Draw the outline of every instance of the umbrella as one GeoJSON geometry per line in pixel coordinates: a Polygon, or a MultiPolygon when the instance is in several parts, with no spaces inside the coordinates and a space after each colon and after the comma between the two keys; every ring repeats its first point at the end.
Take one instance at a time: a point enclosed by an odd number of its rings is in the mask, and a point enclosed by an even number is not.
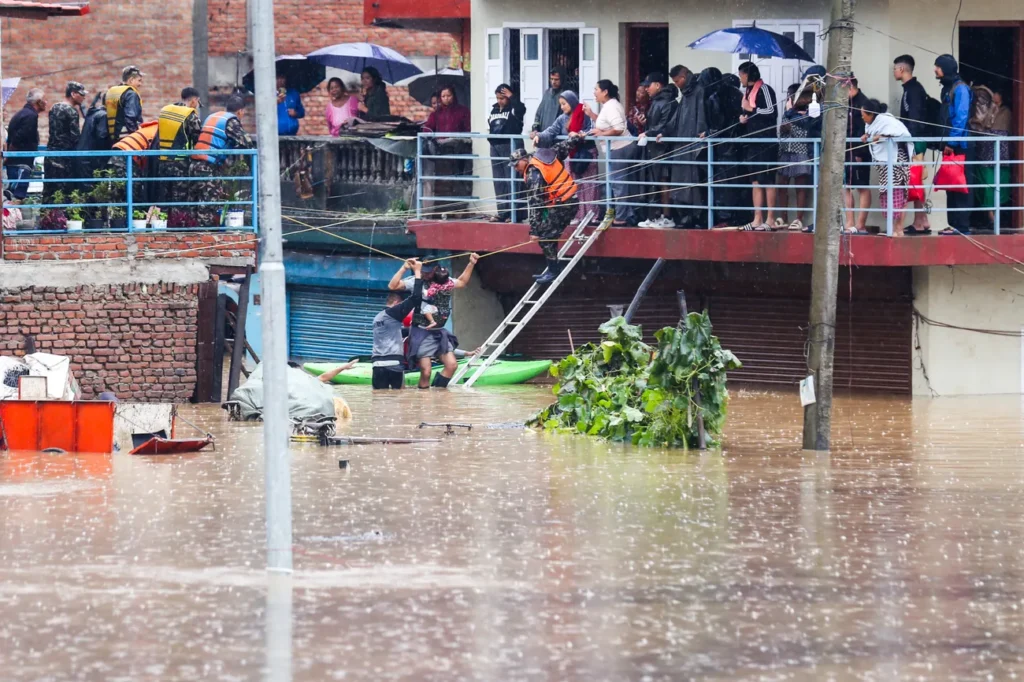
{"type": "Polygon", "coordinates": [[[392,84],[423,72],[419,68],[405,57],[391,49],[370,43],[343,43],[319,49],[306,55],[308,59],[323,65],[340,69],[359,74],[367,67],[374,67],[379,71],[384,81],[392,84]]]}
{"type": "MultiPolygon", "coordinates": [[[[318,86],[326,77],[326,69],[324,65],[308,60],[304,55],[284,55],[276,57],[276,74],[285,76],[288,87],[296,89],[301,93],[309,92],[318,86]]],[[[251,71],[243,77],[243,85],[249,92],[254,92],[254,72],[251,71]]]]}
{"type": "Polygon", "coordinates": [[[470,101],[470,73],[461,69],[454,69],[447,68],[427,72],[410,80],[408,86],[410,96],[425,106],[429,106],[432,95],[440,91],[442,87],[449,86],[453,87],[457,98],[460,103],[468,105],[470,101]]]}
{"type": "Polygon", "coordinates": [[[15,77],[13,78],[7,78],[2,80],[2,104],[6,105],[8,101],[17,88],[20,82],[20,77],[15,77]]]}
{"type": "Polygon", "coordinates": [[[710,33],[689,44],[689,48],[735,53],[743,53],[813,62],[813,58],[804,51],[797,43],[783,35],[755,27],[724,28],[710,33]]]}

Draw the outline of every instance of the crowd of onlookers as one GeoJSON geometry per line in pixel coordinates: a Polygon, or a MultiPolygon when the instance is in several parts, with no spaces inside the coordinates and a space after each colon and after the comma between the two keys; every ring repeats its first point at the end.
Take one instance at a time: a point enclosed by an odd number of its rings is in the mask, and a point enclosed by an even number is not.
{"type": "MultiPolygon", "coordinates": [[[[646,227],[717,228],[729,227],[752,231],[813,231],[812,197],[822,129],[821,107],[828,76],[823,66],[813,66],[781,98],[762,78],[756,63],[744,62],[734,76],[709,67],[698,74],[678,65],[668,73],[650,73],[639,87],[629,112],[624,109],[619,88],[609,80],[599,80],[593,92],[599,111],[580,101],[579,94],[564,88],[565,70],[555,67],[527,134],[536,147],[550,147],[556,140],[573,133],[586,134],[588,141],[575,150],[569,164],[578,186],[579,218],[592,209],[600,211],[606,199],[615,209],[615,224],[646,227]],[[703,138],[709,142],[675,142],[665,138],[703,138]],[[606,158],[599,164],[599,144],[606,158]]],[[[995,205],[1008,199],[1008,191],[995,192],[997,171],[1002,185],[1009,184],[1009,166],[980,163],[994,160],[995,143],[966,142],[972,136],[1009,136],[1011,117],[1000,92],[981,85],[972,87],[961,79],[956,59],[946,54],[935,60],[934,75],[942,84],[941,100],[933,100],[914,76],[915,59],[906,54],[894,60],[893,77],[904,86],[899,114],[889,114],[886,105],[863,94],[855,77],[841,79],[849,94],[848,137],[861,140],[847,144],[845,172],[846,233],[867,234],[880,228],[867,226],[873,203],[872,176],[876,178],[880,206],[893,212],[894,232],[903,235],[903,214],[909,201],[916,209],[905,234],[930,233],[926,204],[926,177],[952,155],[966,156],[966,177],[961,185],[946,185],[949,227],[941,235],[992,227],[995,205]],[[941,142],[887,142],[913,136],[941,138],[941,142]],[[929,148],[936,152],[930,162],[924,157],[929,148]]],[[[519,212],[527,204],[501,157],[524,145],[521,139],[495,138],[490,142],[497,209],[493,221],[510,222],[513,198],[519,212]]],[[[491,135],[521,135],[526,129],[525,108],[508,84],[500,85],[488,121],[491,135]]],[[[1010,159],[1009,143],[1001,144],[1001,161],[1010,159]]],[[[457,132],[443,126],[435,132],[457,132]]]]}

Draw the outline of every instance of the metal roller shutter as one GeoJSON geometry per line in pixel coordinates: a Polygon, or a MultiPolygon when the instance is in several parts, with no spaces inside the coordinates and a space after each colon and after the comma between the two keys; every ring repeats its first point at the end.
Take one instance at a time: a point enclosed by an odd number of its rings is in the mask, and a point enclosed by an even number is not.
{"type": "MultiPolygon", "coordinates": [[[[793,388],[807,373],[804,352],[809,300],[800,298],[709,296],[706,301],[715,332],[724,346],[735,352],[745,367],[730,374],[730,379],[741,382],[793,388]]],[[[911,391],[912,306],[909,301],[859,301],[838,303],[835,387],[910,395],[911,391]]],[[[608,299],[571,294],[547,303],[515,341],[512,351],[539,358],[561,358],[569,352],[568,329],[576,346],[598,339],[597,327],[609,319],[608,299]]],[[[649,294],[638,312],[635,322],[642,325],[648,342],[653,342],[653,332],[678,321],[678,307],[673,295],[649,294]]],[[[688,296],[688,309],[699,310],[697,298],[688,296]]]]}
{"type": "Polygon", "coordinates": [[[290,285],[288,289],[289,317],[289,346],[291,358],[304,361],[336,361],[358,356],[369,356],[372,348],[372,320],[385,306],[386,292],[310,286],[290,285]]]}

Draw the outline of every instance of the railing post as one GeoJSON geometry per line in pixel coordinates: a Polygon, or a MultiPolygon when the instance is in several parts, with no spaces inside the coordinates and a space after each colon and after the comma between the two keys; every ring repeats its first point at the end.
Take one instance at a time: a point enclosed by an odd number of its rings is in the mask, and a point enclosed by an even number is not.
{"type": "MultiPolygon", "coordinates": [[[[511,212],[511,223],[516,225],[518,216],[517,201],[516,203],[517,195],[516,185],[517,175],[516,167],[510,167],[510,195],[508,199],[510,202],[511,212]]],[[[510,143],[510,150],[513,150],[513,145],[510,143]]]]}
{"type": "Polygon", "coordinates": [[[612,149],[611,138],[606,138],[606,162],[605,185],[605,203],[606,213],[611,210],[613,197],[611,176],[614,171],[614,161],[612,157],[612,149]]]}
{"type": "Polygon", "coordinates": [[[893,223],[894,213],[893,209],[894,199],[894,173],[896,148],[892,137],[886,138],[887,160],[887,194],[888,198],[886,210],[886,232],[889,237],[893,237],[893,223]]]}
{"type": "Polygon", "coordinates": [[[259,179],[258,169],[259,159],[258,154],[254,153],[250,156],[251,162],[252,184],[252,194],[251,198],[252,212],[252,227],[254,232],[259,233],[258,211],[259,179]]]}
{"type": "Polygon", "coordinates": [[[416,185],[417,189],[416,196],[416,213],[417,219],[422,219],[423,193],[422,166],[422,134],[417,134],[416,143],[416,185]]]}
{"type": "Polygon", "coordinates": [[[713,144],[711,144],[711,138],[707,138],[707,185],[708,223],[707,228],[710,229],[714,227],[714,183],[713,144]]]}
{"type": "MultiPolygon", "coordinates": [[[[812,215],[817,217],[819,175],[820,159],[820,140],[816,139],[813,142],[813,161],[812,165],[813,171],[812,207],[812,215]]],[[[819,229],[816,224],[814,229],[819,229]]]]}
{"type": "Polygon", "coordinates": [[[994,183],[995,187],[994,192],[994,234],[999,235],[1001,230],[1000,226],[1001,212],[1001,181],[1000,177],[1001,165],[1001,142],[997,139],[994,143],[994,183]]]}
{"type": "Polygon", "coordinates": [[[132,181],[133,177],[133,157],[123,157],[126,162],[126,225],[129,232],[134,231],[134,227],[132,222],[133,218],[133,185],[132,181]]]}

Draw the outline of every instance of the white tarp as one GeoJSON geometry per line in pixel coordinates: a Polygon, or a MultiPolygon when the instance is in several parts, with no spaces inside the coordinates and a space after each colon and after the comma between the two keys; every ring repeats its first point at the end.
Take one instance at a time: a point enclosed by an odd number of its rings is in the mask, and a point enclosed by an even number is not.
{"type": "MultiPolygon", "coordinates": [[[[287,371],[289,416],[294,419],[313,419],[325,417],[335,417],[335,410],[333,389],[299,368],[288,367],[287,371]]],[[[244,420],[262,414],[263,404],[263,366],[259,363],[244,385],[240,386],[228,399],[241,403],[241,415],[244,420]]]]}
{"type": "Polygon", "coordinates": [[[80,389],[70,370],[70,358],[66,356],[54,355],[46,353],[36,353],[25,356],[24,361],[29,366],[31,376],[42,376],[47,378],[47,397],[52,400],[77,400],[80,396],[80,389]]]}

